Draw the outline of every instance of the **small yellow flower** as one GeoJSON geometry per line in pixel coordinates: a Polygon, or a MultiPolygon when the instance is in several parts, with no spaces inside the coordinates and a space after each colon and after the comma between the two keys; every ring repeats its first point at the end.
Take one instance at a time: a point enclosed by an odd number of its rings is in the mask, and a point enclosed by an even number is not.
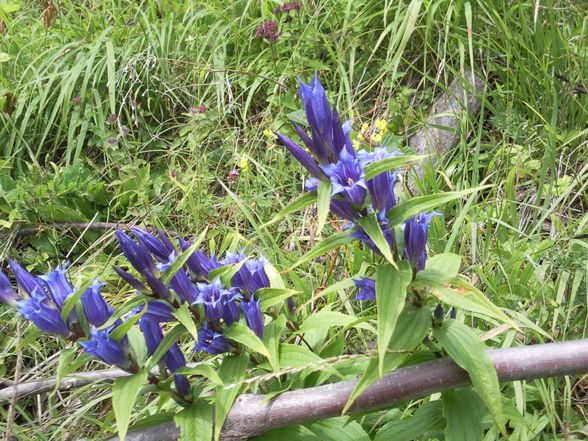
{"type": "Polygon", "coordinates": [[[266,130],[263,130],[263,135],[268,138],[271,139],[275,139],[278,137],[273,133],[274,132],[268,129],[264,129],[266,130]]]}
{"type": "Polygon", "coordinates": [[[358,139],[354,139],[353,138],[352,143],[353,148],[357,150],[361,145],[360,141],[358,139]]]}
{"type": "Polygon", "coordinates": [[[358,134],[358,138],[360,141],[364,141],[365,139],[365,138],[361,133],[359,136],[358,134]]]}
{"type": "Polygon", "coordinates": [[[374,134],[370,136],[371,141],[377,143],[381,141],[383,137],[381,133],[376,133],[378,134],[374,134]]]}
{"type": "Polygon", "coordinates": [[[364,123],[361,128],[360,132],[364,133],[369,129],[369,125],[368,123],[364,123]]]}
{"type": "Polygon", "coordinates": [[[249,170],[249,163],[247,159],[245,158],[243,158],[239,160],[238,165],[241,169],[243,173],[247,173],[249,170]]]}
{"type": "Polygon", "coordinates": [[[384,119],[379,119],[375,121],[375,126],[378,130],[379,132],[384,133],[387,131],[387,121],[384,119]]]}

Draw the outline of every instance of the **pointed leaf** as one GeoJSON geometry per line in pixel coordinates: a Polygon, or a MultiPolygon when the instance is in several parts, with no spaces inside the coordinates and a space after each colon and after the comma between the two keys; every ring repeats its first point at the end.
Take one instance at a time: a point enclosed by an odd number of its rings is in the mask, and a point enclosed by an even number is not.
{"type": "Polygon", "coordinates": [[[315,235],[319,236],[324,226],[328,216],[330,208],[332,186],[329,181],[319,181],[317,192],[317,204],[318,220],[317,229],[315,235]]]}
{"type": "Polygon", "coordinates": [[[388,262],[395,266],[396,266],[390,244],[386,240],[375,214],[371,214],[367,216],[357,220],[357,222],[365,231],[388,262]]]}
{"type": "Polygon", "coordinates": [[[306,193],[299,197],[294,201],[290,204],[284,208],[273,218],[269,221],[261,225],[260,228],[265,228],[270,225],[284,218],[288,215],[304,208],[316,202],[317,200],[317,193],[315,190],[314,192],[306,193]]]}
{"type": "Polygon", "coordinates": [[[113,392],[112,402],[113,408],[117,423],[118,435],[121,441],[124,441],[127,433],[131,415],[136,399],[141,388],[145,384],[147,377],[147,370],[143,370],[131,376],[120,377],[116,379],[112,388],[113,392]]]}
{"type": "Polygon", "coordinates": [[[219,377],[226,386],[217,386],[216,391],[214,440],[218,440],[225,420],[241,388],[233,385],[238,383],[245,378],[249,357],[245,352],[238,355],[233,355],[225,357],[219,370],[219,377]]]}
{"type": "Polygon", "coordinates": [[[289,271],[308,261],[325,254],[334,249],[352,242],[356,240],[355,238],[351,236],[353,230],[348,230],[333,235],[319,243],[287,270],[289,271]]]}
{"type": "Polygon", "coordinates": [[[180,433],[179,441],[211,441],[213,434],[213,417],[212,406],[203,400],[199,400],[191,406],[177,413],[174,417],[174,421],[179,429],[180,433]]]}
{"type": "Polygon", "coordinates": [[[420,161],[430,155],[401,155],[377,161],[369,164],[365,166],[365,181],[370,180],[382,173],[389,170],[402,166],[408,163],[413,162],[420,161]]]}

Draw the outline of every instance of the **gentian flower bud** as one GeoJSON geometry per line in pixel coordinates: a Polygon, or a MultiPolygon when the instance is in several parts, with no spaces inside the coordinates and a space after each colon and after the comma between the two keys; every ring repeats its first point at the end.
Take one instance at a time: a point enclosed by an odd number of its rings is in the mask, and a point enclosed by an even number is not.
{"type": "Polygon", "coordinates": [[[363,300],[361,301],[371,300],[376,301],[375,284],[375,280],[370,278],[363,278],[361,279],[353,279],[353,281],[359,289],[359,291],[356,297],[356,300],[363,300]]]}
{"type": "Polygon", "coordinates": [[[114,313],[113,308],[106,303],[101,294],[101,287],[105,285],[105,283],[100,283],[96,278],[90,287],[82,294],[81,299],[85,314],[89,323],[96,327],[102,326],[114,313]]]}
{"type": "Polygon", "coordinates": [[[141,245],[151,253],[161,262],[167,261],[168,257],[172,252],[176,251],[175,249],[169,250],[165,244],[152,234],[148,232],[135,227],[134,226],[131,230],[141,245]]]}
{"type": "Polygon", "coordinates": [[[37,288],[41,292],[45,292],[45,287],[43,281],[29,273],[27,270],[22,267],[16,262],[12,260],[9,260],[9,264],[17,280],[18,285],[28,294],[31,295],[37,288]]]}
{"type": "MultiPolygon", "coordinates": [[[[141,320],[146,321],[159,323],[166,322],[171,322],[177,320],[172,314],[172,308],[165,303],[158,301],[154,300],[147,303],[148,307],[146,312],[142,315],[141,320]]],[[[139,306],[133,310],[134,313],[138,313],[142,311],[143,306],[139,306]]]]}
{"type": "Polygon", "coordinates": [[[65,268],[58,267],[47,275],[43,275],[39,277],[45,284],[49,290],[53,300],[60,311],[65,301],[73,292],[73,288],[67,278],[65,268]]]}
{"type": "MultiPolygon", "coordinates": [[[[209,258],[200,250],[196,250],[188,259],[186,263],[191,272],[199,279],[209,279],[209,272],[220,267],[219,263],[209,258]]],[[[182,238],[178,238],[182,251],[185,251],[189,248],[190,244],[182,238]]]]}
{"type": "Polygon", "coordinates": [[[405,248],[404,253],[405,257],[410,261],[414,271],[419,271],[424,269],[427,255],[426,250],[426,244],[428,236],[428,228],[433,216],[439,216],[441,213],[434,212],[430,213],[424,212],[406,221],[404,229],[405,248]]]}
{"type": "Polygon", "coordinates": [[[1,301],[11,306],[16,306],[16,301],[20,298],[16,292],[13,288],[8,278],[4,272],[0,271],[0,301],[1,301]]]}
{"type": "Polygon", "coordinates": [[[114,329],[115,325],[114,325],[106,329],[98,330],[94,328],[90,330],[90,338],[85,342],[80,342],[80,344],[84,349],[87,352],[96,358],[108,364],[115,365],[123,368],[127,366],[128,362],[125,355],[125,348],[123,342],[114,340],[109,337],[110,332],[114,329]]]}
{"type": "Polygon", "coordinates": [[[142,291],[146,290],[146,289],[145,285],[126,271],[121,269],[121,268],[114,266],[116,267],[113,267],[114,270],[126,283],[130,285],[134,288],[140,291],[142,291]]]}
{"type": "Polygon", "coordinates": [[[249,328],[253,330],[257,336],[261,339],[263,339],[264,330],[263,317],[260,306],[260,300],[255,301],[253,297],[247,302],[241,302],[241,306],[245,314],[246,321],[249,328]]]}
{"type": "Polygon", "coordinates": [[[120,230],[116,230],[115,234],[116,234],[120,246],[125,256],[137,271],[144,275],[148,273],[152,273],[156,270],[155,265],[150,255],[142,245],[135,242],[125,233],[120,230]]]}

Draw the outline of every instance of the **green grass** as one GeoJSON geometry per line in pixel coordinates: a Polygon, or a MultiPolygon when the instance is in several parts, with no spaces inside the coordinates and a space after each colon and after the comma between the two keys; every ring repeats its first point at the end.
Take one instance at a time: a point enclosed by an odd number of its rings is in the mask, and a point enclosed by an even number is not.
{"type": "MultiPolygon", "coordinates": [[[[316,213],[311,207],[265,229],[260,227],[302,191],[302,172],[281,147],[262,134],[266,128],[292,133],[287,121],[301,117],[295,76],[308,80],[316,70],[342,115],[356,118],[354,128],[384,117],[400,145],[424,123],[429,107],[463,69],[473,69],[488,82],[479,118],[462,120],[463,134],[455,151],[417,184],[421,194],[493,184],[484,194],[443,206],[443,217],[432,224],[431,253],[455,252],[465,256],[465,275],[498,306],[517,311],[540,329],[506,330],[487,342],[494,347],[587,337],[587,241],[572,237],[588,231],[588,165],[588,94],[572,94],[577,83],[588,84],[588,1],[393,1],[389,0],[307,1],[291,21],[280,21],[281,38],[275,46],[252,37],[257,25],[275,18],[271,11],[278,3],[245,1],[61,1],[53,24],[48,29],[43,25],[41,1],[21,0],[19,10],[1,16],[9,31],[0,37],[0,50],[12,58],[0,64],[0,216],[3,234],[22,226],[68,221],[107,221],[156,226],[194,237],[207,227],[206,248],[218,253],[246,245],[277,263],[284,270],[315,243],[316,213]],[[233,168],[242,171],[235,184],[229,185],[226,176],[233,168]]],[[[62,439],[83,433],[90,437],[109,433],[114,426],[107,387],[96,386],[73,392],[19,400],[12,430],[17,439],[62,439]]],[[[583,378],[557,378],[505,386],[503,395],[522,421],[510,439],[564,439],[565,429],[578,430],[587,422],[583,378]]],[[[8,235],[1,248],[3,257],[16,257],[39,272],[67,259],[77,264],[74,280],[102,274],[114,284],[108,293],[117,304],[128,296],[108,267],[118,259],[111,233],[49,231],[23,239],[8,235]]],[[[315,300],[321,289],[361,272],[361,250],[354,245],[287,274],[288,284],[304,292],[296,300],[303,318],[324,303],[338,310],[358,310],[351,289],[334,290],[315,300]]],[[[17,319],[11,309],[0,307],[0,377],[13,377],[17,352],[22,355],[21,371],[37,378],[55,375],[63,345],[23,323],[21,336],[15,337],[17,319]]],[[[174,408],[169,401],[160,405],[147,398],[133,417],[137,420],[174,408]]],[[[366,416],[362,423],[376,425],[413,414],[411,407],[403,406],[386,413],[379,422],[366,416]]],[[[367,343],[360,334],[350,340],[350,350],[365,351],[367,343]]],[[[474,317],[465,318],[485,331],[491,328],[474,317]]],[[[7,408],[1,409],[0,428],[5,429],[7,408]]],[[[85,368],[100,368],[98,363],[83,360],[85,368]]],[[[486,439],[501,439],[490,431],[486,439]]],[[[329,222],[323,237],[333,231],[329,222]]]]}

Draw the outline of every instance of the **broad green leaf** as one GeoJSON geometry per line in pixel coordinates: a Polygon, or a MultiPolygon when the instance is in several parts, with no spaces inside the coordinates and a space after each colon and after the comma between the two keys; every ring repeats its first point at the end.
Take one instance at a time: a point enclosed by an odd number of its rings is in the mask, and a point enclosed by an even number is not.
{"type": "Polygon", "coordinates": [[[409,263],[405,260],[401,260],[398,269],[388,264],[379,265],[377,269],[375,282],[378,324],[378,349],[379,367],[380,377],[384,372],[384,363],[385,353],[388,347],[393,334],[399,316],[405,306],[406,300],[407,288],[412,279],[412,270],[409,263]]]}
{"type": "Polygon", "coordinates": [[[468,388],[461,388],[454,391],[447,391],[442,394],[443,412],[446,422],[445,435],[445,439],[455,441],[482,441],[484,436],[484,428],[481,422],[487,412],[479,397],[472,391],[468,388]]]}
{"type": "Polygon", "coordinates": [[[170,266],[164,272],[161,277],[162,282],[167,285],[169,284],[173,277],[185,264],[191,255],[196,251],[197,251],[204,239],[205,239],[207,230],[205,229],[198,237],[194,243],[189,246],[186,250],[182,252],[170,266]]]}
{"type": "Polygon", "coordinates": [[[316,191],[308,193],[305,193],[279,212],[276,216],[269,221],[261,225],[260,228],[265,228],[270,225],[284,218],[288,215],[292,213],[302,209],[316,202],[317,200],[317,192],[316,191]]]}
{"type": "Polygon", "coordinates": [[[131,415],[136,399],[141,388],[146,382],[148,371],[144,369],[130,376],[120,377],[115,380],[112,389],[112,404],[117,423],[118,435],[121,441],[124,441],[127,433],[131,415]]]}
{"type": "Polygon", "coordinates": [[[214,439],[218,441],[225,420],[232,406],[234,401],[241,389],[239,386],[231,386],[238,383],[245,378],[249,357],[245,352],[240,354],[228,356],[224,358],[219,371],[219,377],[225,386],[216,386],[215,416],[214,439]]]}
{"type": "Polygon", "coordinates": [[[10,55],[4,52],[0,52],[0,63],[7,62],[11,59],[10,55]]]}
{"type": "Polygon", "coordinates": [[[325,224],[328,215],[330,210],[330,206],[332,186],[329,181],[319,181],[317,192],[317,213],[318,217],[317,228],[315,235],[319,236],[325,224]]]}
{"type": "Polygon", "coordinates": [[[88,280],[71,295],[66,299],[63,305],[61,312],[61,319],[66,320],[70,313],[86,290],[93,282],[92,280],[88,280]]]}
{"type": "MultiPolygon", "coordinates": [[[[431,313],[429,308],[410,305],[406,305],[402,313],[399,317],[392,337],[389,350],[404,350],[411,351],[415,349],[420,345],[430,329],[431,325],[431,313]]],[[[379,362],[378,358],[374,358],[369,362],[367,367],[357,385],[351,394],[342,412],[346,413],[357,397],[380,378],[379,371],[379,362]]],[[[396,353],[386,353],[384,361],[384,371],[386,372],[396,368],[408,357],[409,353],[400,352],[396,353]]]]}
{"type": "Polygon", "coordinates": [[[430,280],[434,282],[448,282],[458,275],[461,264],[461,256],[453,253],[444,253],[427,258],[425,269],[418,272],[416,278],[420,280],[430,280]]]}
{"type": "Polygon", "coordinates": [[[260,288],[255,292],[256,296],[261,299],[261,310],[265,312],[268,308],[277,304],[296,294],[300,294],[300,291],[284,288],[260,288]]]}
{"type": "Polygon", "coordinates": [[[248,327],[238,322],[236,322],[224,331],[224,337],[235,341],[243,345],[252,351],[261,354],[270,359],[270,354],[262,340],[248,327]]]}
{"type": "Polygon", "coordinates": [[[201,364],[196,366],[190,367],[184,367],[176,370],[174,373],[185,375],[189,375],[202,376],[207,378],[212,381],[215,385],[222,386],[224,385],[215,368],[208,364],[201,364]]]}
{"type": "Polygon", "coordinates": [[[386,215],[390,223],[390,228],[400,224],[422,212],[433,209],[437,207],[453,200],[458,199],[471,193],[476,192],[491,187],[490,185],[488,185],[460,191],[441,193],[415,197],[407,200],[391,208],[386,215]]]}
{"type": "Polygon", "coordinates": [[[397,265],[392,254],[391,246],[390,245],[385,238],[375,214],[371,214],[357,220],[358,225],[360,225],[389,263],[397,267],[397,265]]]}
{"type": "Polygon", "coordinates": [[[402,155],[377,161],[369,164],[365,166],[365,181],[370,180],[382,173],[389,170],[397,168],[408,163],[413,162],[420,161],[430,155],[402,155]]]}
{"type": "Polygon", "coordinates": [[[317,313],[309,315],[301,325],[297,332],[298,333],[305,333],[331,327],[339,326],[346,327],[357,322],[357,327],[365,329],[372,330],[372,328],[364,323],[358,322],[361,319],[343,313],[326,309],[322,309],[317,313]]]}
{"type": "Polygon", "coordinates": [[[177,413],[174,417],[174,421],[179,430],[180,434],[179,441],[211,441],[213,436],[213,407],[204,400],[198,400],[192,405],[177,413]]]}
{"type": "Polygon", "coordinates": [[[159,361],[171,347],[177,341],[180,336],[186,332],[186,328],[181,324],[177,324],[174,328],[171,329],[164,337],[153,354],[148,361],[146,367],[147,370],[151,371],[159,361]]]}
{"type": "Polygon", "coordinates": [[[179,308],[172,312],[172,315],[178,319],[178,320],[186,329],[197,342],[198,340],[198,331],[191,312],[190,311],[187,303],[183,303],[179,308]]]}
{"type": "MultiPolygon", "coordinates": [[[[386,441],[390,440],[399,441],[411,441],[417,439],[430,439],[424,435],[432,430],[440,430],[443,426],[442,403],[439,401],[433,401],[423,405],[417,409],[413,416],[397,421],[392,421],[379,428],[373,441],[386,441]]],[[[450,440],[453,438],[446,438],[450,440]]]]}
{"type": "Polygon", "coordinates": [[[465,325],[454,320],[450,319],[444,321],[441,327],[433,329],[433,334],[452,359],[462,368],[467,371],[472,381],[474,388],[492,415],[501,432],[505,433],[504,421],[502,411],[501,395],[495,367],[485,351],[485,346],[471,329],[465,325]]]}
{"type": "Polygon", "coordinates": [[[131,351],[137,362],[141,367],[145,362],[148,356],[147,347],[145,341],[145,336],[138,327],[131,327],[126,335],[128,339],[131,351]]]}
{"type": "Polygon", "coordinates": [[[258,437],[254,438],[255,441],[324,441],[316,435],[309,429],[301,425],[293,425],[269,431],[258,437]]]}
{"type": "Polygon", "coordinates": [[[282,278],[281,274],[277,270],[272,264],[266,263],[264,270],[269,279],[271,288],[286,288],[282,278]]]}
{"type": "Polygon", "coordinates": [[[338,417],[326,419],[312,424],[308,427],[312,432],[318,436],[321,441],[371,441],[371,439],[360,424],[356,421],[351,421],[350,417],[338,417]]]}
{"type": "MultiPolygon", "coordinates": [[[[517,325],[508,316],[492,303],[484,296],[475,295],[472,291],[458,287],[454,289],[447,287],[443,284],[430,281],[426,281],[425,284],[432,288],[430,293],[443,302],[454,307],[470,311],[491,317],[517,328],[517,325]]],[[[418,281],[414,286],[418,286],[422,283],[418,281]]],[[[459,279],[455,279],[455,283],[459,283],[459,279]]]]}
{"type": "Polygon", "coordinates": [[[3,2],[0,6],[0,11],[4,13],[11,13],[20,10],[20,5],[16,3],[5,3],[3,2]]]}
{"type": "Polygon", "coordinates": [[[279,363],[281,368],[291,368],[308,367],[308,369],[313,371],[320,370],[324,370],[336,376],[341,377],[340,373],[335,368],[324,362],[322,358],[304,347],[292,344],[285,344],[283,343],[279,345],[279,363]]]}
{"type": "Polygon", "coordinates": [[[124,337],[126,336],[129,331],[148,310],[148,304],[144,304],[140,312],[128,318],[115,328],[109,335],[110,338],[116,341],[120,341],[124,337]]]}
{"type": "Polygon", "coordinates": [[[279,344],[281,335],[286,328],[286,317],[283,315],[279,315],[278,318],[269,323],[264,330],[264,343],[270,354],[270,360],[274,360],[272,367],[273,371],[278,371],[280,369],[279,362],[279,344]]]}
{"type": "Polygon", "coordinates": [[[287,270],[289,271],[308,261],[325,254],[334,249],[352,242],[356,240],[355,238],[351,236],[353,230],[349,230],[337,233],[322,241],[313,248],[287,270]]]}

